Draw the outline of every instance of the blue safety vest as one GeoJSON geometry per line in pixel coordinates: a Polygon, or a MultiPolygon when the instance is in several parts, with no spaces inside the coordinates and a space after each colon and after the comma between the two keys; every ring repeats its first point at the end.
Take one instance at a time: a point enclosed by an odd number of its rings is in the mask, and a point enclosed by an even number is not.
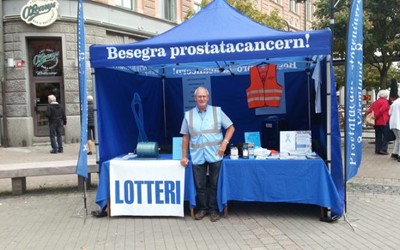
{"type": "Polygon", "coordinates": [[[221,144],[223,139],[223,135],[221,129],[221,108],[208,105],[207,110],[203,119],[201,117],[197,109],[197,107],[185,112],[185,118],[188,124],[190,139],[189,145],[190,149],[191,159],[193,163],[197,165],[202,164],[206,161],[211,163],[216,162],[223,159],[218,154],[218,149],[221,144]]]}

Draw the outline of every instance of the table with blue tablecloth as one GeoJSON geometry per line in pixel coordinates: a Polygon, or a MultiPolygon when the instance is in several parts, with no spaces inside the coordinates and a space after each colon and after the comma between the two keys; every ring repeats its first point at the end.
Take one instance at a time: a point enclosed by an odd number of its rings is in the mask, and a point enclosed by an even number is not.
{"type": "Polygon", "coordinates": [[[218,185],[218,191],[217,196],[219,208],[221,212],[227,207],[229,201],[248,201],[271,202],[281,202],[311,204],[329,208],[337,208],[341,202],[337,189],[332,180],[325,163],[321,158],[315,159],[292,159],[288,160],[274,159],[259,160],[253,159],[240,159],[236,160],[224,159],[221,168],[218,185]]]}
{"type": "MultiPolygon", "coordinates": [[[[102,163],[100,167],[99,181],[97,193],[96,198],[96,203],[100,206],[101,210],[106,208],[110,198],[110,160],[102,163]]],[[[191,208],[194,208],[196,205],[196,194],[192,168],[190,163],[185,170],[184,200],[189,202],[191,208]]],[[[121,159],[125,160],[129,163],[130,162],[134,162],[141,161],[145,165],[149,159],[137,158],[131,158],[124,156],[125,157],[120,156],[113,159],[121,159]]],[[[161,154],[156,160],[160,162],[161,166],[164,162],[172,160],[172,155],[168,154],[161,154]]],[[[151,169],[148,170],[151,171],[151,169]]]]}

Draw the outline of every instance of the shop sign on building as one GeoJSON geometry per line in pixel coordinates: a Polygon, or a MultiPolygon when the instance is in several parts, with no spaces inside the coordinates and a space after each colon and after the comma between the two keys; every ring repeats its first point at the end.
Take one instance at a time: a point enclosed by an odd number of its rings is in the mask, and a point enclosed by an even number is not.
{"type": "Polygon", "coordinates": [[[41,27],[45,27],[50,25],[55,22],[58,16],[58,11],[59,3],[55,0],[30,0],[27,4],[23,6],[20,13],[21,19],[25,21],[28,24],[32,23],[33,25],[41,27]]]}
{"type": "Polygon", "coordinates": [[[60,74],[59,60],[60,52],[58,51],[54,51],[51,49],[44,49],[35,54],[32,60],[32,64],[34,68],[34,75],[37,76],[55,76],[60,74]]]}

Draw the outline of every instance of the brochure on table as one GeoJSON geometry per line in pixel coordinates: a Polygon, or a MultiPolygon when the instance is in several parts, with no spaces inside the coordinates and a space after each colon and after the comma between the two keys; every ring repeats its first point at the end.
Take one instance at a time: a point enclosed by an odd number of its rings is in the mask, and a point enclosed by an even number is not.
{"type": "Polygon", "coordinates": [[[282,155],[284,154],[293,155],[291,156],[298,155],[304,155],[312,153],[311,132],[312,131],[306,130],[302,131],[280,131],[280,152],[282,155]]]}
{"type": "Polygon", "coordinates": [[[253,143],[255,148],[261,147],[260,134],[260,132],[246,132],[244,133],[245,137],[245,142],[248,143],[253,143]]]}

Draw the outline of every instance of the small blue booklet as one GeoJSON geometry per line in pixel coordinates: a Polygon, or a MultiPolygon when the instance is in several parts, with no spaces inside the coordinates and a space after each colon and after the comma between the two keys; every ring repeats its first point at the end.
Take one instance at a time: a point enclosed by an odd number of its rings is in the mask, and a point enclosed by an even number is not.
{"type": "Polygon", "coordinates": [[[244,134],[246,143],[250,143],[250,142],[254,143],[254,148],[261,147],[260,134],[260,132],[245,132],[244,134]]]}

